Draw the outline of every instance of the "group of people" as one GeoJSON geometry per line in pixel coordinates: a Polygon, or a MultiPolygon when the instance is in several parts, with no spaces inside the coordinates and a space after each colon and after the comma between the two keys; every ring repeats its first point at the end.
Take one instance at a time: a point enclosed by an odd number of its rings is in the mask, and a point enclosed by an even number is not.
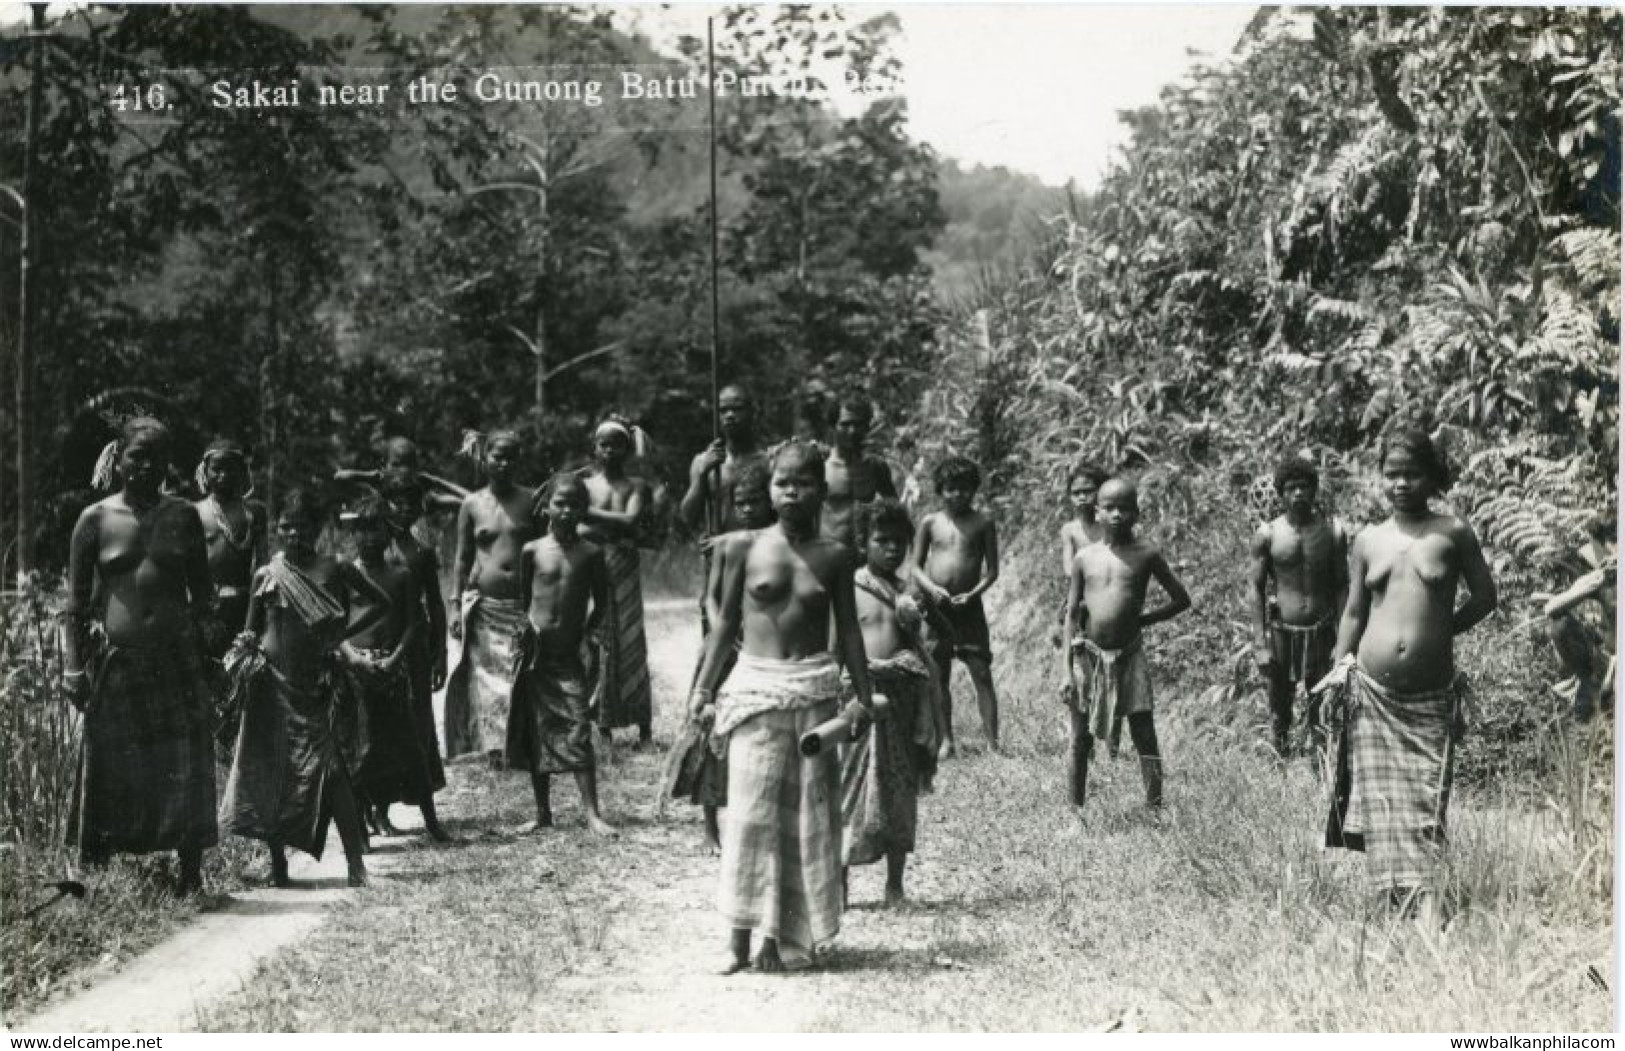
{"type": "MultiPolygon", "coordinates": [[[[117,852],[179,851],[181,889],[199,888],[201,855],[223,830],[268,843],[274,883],[287,884],[287,845],[318,856],[335,822],[354,884],[364,883],[367,835],[392,833],[391,804],[419,806],[428,834],[448,839],[433,805],[449,759],[469,756],[530,774],[538,829],[552,824],[551,778],[572,774],[592,833],[616,835],[598,802],[596,734],[633,725],[648,743],[653,719],[636,546],[651,492],[628,468],[644,437],[629,421],[610,417],[595,431],[593,464],[531,488],[516,480],[523,445],[512,431],[469,436],[486,484],[471,494],[422,470],[409,440],[391,441],[382,469],[339,471],[337,482],[366,489],[343,516],[357,556],[342,559],[317,549],[327,507],[309,490],[284,494],[274,518],[253,501],[246,451],[228,440],[209,446],[196,473],[195,504],[164,491],[171,437],[157,420],[128,420],[98,474],[119,490],[83,512],[72,536],[66,685],[86,714],[76,839],[87,863],[117,852]],[[435,553],[412,530],[427,510],[457,507],[457,550],[448,618],[435,553]],[[222,710],[233,762],[217,817],[213,758],[222,710]],[[437,735],[431,695],[445,685],[444,727],[437,735]],[[462,642],[458,662],[448,670],[448,634],[462,642]]],[[[703,807],[705,846],[720,856],[719,909],[731,933],[725,970],[779,970],[808,959],[838,932],[850,866],[886,862],[886,902],[902,901],[920,800],[955,749],[949,672],[955,659],[967,666],[989,748],[999,748],[999,708],[984,597],[1000,576],[995,518],[977,505],[978,465],[952,455],[932,472],[940,508],[920,515],[899,500],[889,464],[866,449],[874,414],[866,398],[841,401],[824,438],[760,444],[749,394],[731,386],[719,393],[720,438],[694,458],[678,513],[703,536],[702,636],[682,732],[668,756],[661,794],[703,807]]],[[[1447,465],[1424,432],[1397,430],[1378,452],[1391,517],[1353,539],[1321,510],[1314,464],[1288,457],[1274,477],[1284,510],[1252,539],[1253,640],[1268,686],[1276,750],[1289,754],[1295,712],[1302,706],[1316,752],[1336,730],[1335,781],[1327,844],[1368,851],[1373,879],[1404,896],[1426,885],[1442,838],[1462,702],[1451,643],[1495,608],[1495,586],[1471,527],[1429,505],[1450,483],[1447,465]]],[[[1140,505],[1134,479],[1082,463],[1066,481],[1074,515],[1060,533],[1066,589],[1062,699],[1070,715],[1069,801],[1082,814],[1095,739],[1115,755],[1124,721],[1139,758],[1147,805],[1162,807],[1164,787],[1144,629],[1190,609],[1190,597],[1162,550],[1136,533],[1140,505]]]]}

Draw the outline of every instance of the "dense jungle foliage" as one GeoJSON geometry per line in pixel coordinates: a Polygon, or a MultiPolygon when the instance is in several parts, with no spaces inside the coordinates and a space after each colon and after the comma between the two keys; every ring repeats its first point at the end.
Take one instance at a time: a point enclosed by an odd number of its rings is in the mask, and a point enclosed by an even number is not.
{"type": "Polygon", "coordinates": [[[1007,282],[943,336],[951,365],[915,413],[924,450],[971,449],[987,467],[1012,526],[1029,540],[1033,583],[1061,601],[1049,541],[1063,514],[1062,478],[1080,458],[1140,473],[1154,532],[1180,562],[1200,609],[1192,624],[1171,629],[1169,668],[1184,668],[1190,686],[1233,683],[1202,698],[1221,709],[1245,692],[1246,537],[1263,515],[1253,485],[1281,456],[1307,450],[1321,464],[1328,506],[1356,526],[1383,516],[1373,462],[1380,433],[1394,420],[1414,421],[1439,435],[1460,475],[1448,499],[1484,539],[1502,592],[1501,612],[1466,641],[1464,665],[1480,675],[1486,763],[1537,748],[1535,728],[1562,707],[1544,688],[1557,674],[1540,638],[1533,593],[1560,589],[1587,567],[1579,553],[1595,537],[1611,550],[1616,528],[1620,271],[1620,18],[1616,11],[1521,9],[1263,9],[1229,60],[1166,89],[1157,104],[1124,115],[1134,135],[1122,161],[1022,278],[1007,282]]]}
{"type": "MultiPolygon", "coordinates": [[[[34,418],[39,565],[58,566],[110,413],[148,409],[180,427],[184,460],[219,433],[254,446],[261,497],[352,463],[369,464],[386,435],[414,436],[436,469],[474,483],[473,469],[452,459],[465,428],[518,427],[531,438],[533,478],[585,452],[591,422],[611,410],[643,421],[659,444],[645,471],[676,483],[689,455],[710,438],[706,101],[592,106],[474,100],[471,83],[489,69],[515,80],[704,74],[703,41],[681,40],[659,52],[606,12],[574,7],[216,7],[79,8],[52,21],[43,40],[43,113],[37,132],[34,418]],[[214,109],[209,87],[217,78],[301,86],[304,112],[214,109]],[[317,113],[309,104],[321,83],[379,80],[394,86],[390,104],[317,113]],[[458,100],[437,105],[404,105],[405,85],[420,75],[463,86],[458,100]],[[169,111],[136,113],[119,87],[164,90],[169,111]]],[[[723,368],[749,380],[772,417],[791,406],[795,376],[905,393],[928,373],[938,312],[922,255],[946,223],[937,201],[938,158],[907,136],[902,100],[881,97],[851,116],[789,93],[748,97],[736,90],[719,104],[723,368]]],[[[880,77],[893,70],[894,18],[850,19],[835,9],[740,9],[718,20],[718,73],[880,77]]],[[[0,136],[24,142],[29,52],[21,25],[10,27],[0,54],[0,136]]],[[[0,329],[15,335],[19,237],[12,210],[0,235],[0,329]]],[[[24,150],[0,150],[0,184],[21,191],[24,150]]],[[[14,488],[15,432],[8,425],[0,493],[14,488]]]]}

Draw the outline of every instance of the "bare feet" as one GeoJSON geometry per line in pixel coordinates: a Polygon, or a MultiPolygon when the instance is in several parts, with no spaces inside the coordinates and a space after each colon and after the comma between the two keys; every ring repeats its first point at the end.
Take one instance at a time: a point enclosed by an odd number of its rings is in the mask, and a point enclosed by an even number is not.
{"type": "Polygon", "coordinates": [[[589,812],[586,816],[587,829],[595,835],[608,838],[618,838],[619,832],[605,820],[601,815],[589,812]]]}
{"type": "Polygon", "coordinates": [[[515,831],[516,835],[524,836],[533,835],[552,827],[552,821],[550,816],[543,820],[533,820],[520,825],[515,831]]]}
{"type": "Polygon", "coordinates": [[[951,758],[956,755],[957,749],[955,742],[951,739],[945,739],[939,749],[938,758],[941,760],[951,758]]]}
{"type": "Polygon", "coordinates": [[[717,836],[708,831],[703,835],[702,846],[702,853],[707,856],[720,856],[721,852],[721,845],[717,836]]]}
{"type": "Polygon", "coordinates": [[[767,974],[778,974],[786,972],[786,967],[780,955],[776,939],[764,939],[761,947],[754,961],[754,968],[757,972],[767,974]]]}

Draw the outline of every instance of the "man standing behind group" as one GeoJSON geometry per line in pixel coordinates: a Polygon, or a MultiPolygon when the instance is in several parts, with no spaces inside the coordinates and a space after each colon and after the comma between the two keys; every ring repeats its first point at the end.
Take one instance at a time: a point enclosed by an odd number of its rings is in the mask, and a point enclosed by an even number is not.
{"type": "Polygon", "coordinates": [[[488,485],[465,499],[459,512],[453,603],[457,614],[451,633],[462,640],[462,653],[447,682],[445,713],[445,745],[448,759],[470,753],[485,753],[494,765],[500,763],[506,736],[512,685],[514,646],[525,616],[520,563],[522,548],[539,533],[533,510],[536,492],[513,481],[522,445],[514,432],[499,431],[487,438],[482,462],[488,485]]]}
{"type": "Polygon", "coordinates": [[[889,468],[884,460],[867,455],[864,448],[873,420],[873,407],[866,397],[848,397],[841,402],[834,430],[834,449],[825,462],[827,490],[822,510],[820,532],[824,538],[833,540],[857,550],[854,515],[857,506],[870,504],[880,497],[896,498],[897,494],[889,468]]]}
{"type": "MultiPolygon", "coordinates": [[[[1284,506],[1284,513],[1258,528],[1252,541],[1253,583],[1253,619],[1256,658],[1267,681],[1275,750],[1286,759],[1298,688],[1309,691],[1330,669],[1338,622],[1348,588],[1348,544],[1341,525],[1322,516],[1317,509],[1318,474],[1313,463],[1293,455],[1282,461],[1275,471],[1274,486],[1284,506]]],[[[1318,702],[1311,698],[1305,715],[1317,752],[1323,745],[1324,732],[1317,713],[1318,702]]]]}
{"type": "Polygon", "coordinates": [[[754,464],[766,471],[766,457],[757,445],[753,403],[744,389],[731,384],[719,392],[717,409],[721,436],[693,458],[689,472],[689,486],[680,503],[679,510],[683,520],[691,529],[706,528],[706,510],[714,503],[720,510],[715,530],[719,533],[730,532],[743,527],[734,508],[733,497],[735,483],[741,472],[754,464]]]}

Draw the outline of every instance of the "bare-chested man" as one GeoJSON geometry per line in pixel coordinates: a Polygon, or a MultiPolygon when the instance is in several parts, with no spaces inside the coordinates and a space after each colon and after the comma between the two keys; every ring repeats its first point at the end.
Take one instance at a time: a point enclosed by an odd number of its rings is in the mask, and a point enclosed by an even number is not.
{"type": "Polygon", "coordinates": [[[955,748],[952,717],[951,668],[955,657],[964,664],[974,683],[984,732],[990,748],[997,750],[999,741],[999,709],[991,669],[991,639],[982,596],[999,578],[999,553],[996,523],[989,514],[972,506],[982,478],[975,462],[954,455],[938,465],[933,477],[944,508],[921,519],[915,536],[913,558],[920,571],[914,582],[930,603],[937,639],[932,643],[946,728],[943,755],[953,755],[955,748]]]}
{"type": "Polygon", "coordinates": [[[526,545],[521,556],[522,594],[527,595],[528,611],[514,691],[507,743],[509,765],[530,772],[537,814],[532,830],[553,825],[550,795],[551,777],[556,774],[573,773],[579,789],[587,827],[596,835],[613,836],[617,833],[602,816],[598,796],[588,682],[582,652],[587,637],[607,609],[609,583],[603,550],[580,536],[578,530],[588,508],[587,488],[578,474],[561,475],[550,488],[547,535],[526,545]]]}
{"type": "Polygon", "coordinates": [[[753,403],[743,388],[737,385],[723,387],[718,396],[718,415],[722,436],[693,458],[689,472],[689,486],[680,503],[679,511],[685,523],[692,529],[707,527],[707,509],[714,501],[720,512],[718,523],[709,523],[708,532],[724,533],[744,528],[735,510],[733,500],[735,481],[740,471],[751,465],[766,466],[765,454],[757,447],[753,403]]]}
{"type": "Polygon", "coordinates": [[[1139,515],[1136,487],[1126,479],[1112,478],[1098,490],[1097,515],[1107,534],[1102,541],[1085,546],[1076,557],[1070,573],[1065,638],[1076,639],[1071,671],[1075,683],[1070,708],[1072,727],[1070,801],[1077,808],[1085,801],[1089,757],[1096,738],[1108,735],[1116,718],[1125,716],[1140,762],[1147,806],[1160,807],[1164,798],[1161,758],[1154,726],[1149,664],[1143,650],[1143,628],[1168,620],[1190,608],[1190,597],[1158,547],[1133,535],[1139,515]],[[1168,597],[1168,603],[1147,611],[1144,606],[1150,581],[1156,580],[1168,597]]]}
{"type": "Polygon", "coordinates": [[[1339,741],[1335,804],[1327,832],[1327,845],[1367,851],[1369,878],[1397,904],[1408,904],[1416,893],[1432,885],[1445,832],[1455,748],[1461,732],[1461,691],[1454,659],[1454,638],[1482,622],[1497,606],[1497,590],[1473,528],[1461,518],[1432,511],[1428,502],[1450,485],[1449,467],[1425,431],[1401,428],[1384,438],[1378,462],[1392,514],[1385,522],[1360,532],[1352,546],[1349,591],[1333,656],[1335,668],[1319,686],[1340,688],[1346,720],[1339,741]],[[1455,598],[1463,586],[1468,596],[1458,608],[1455,598]]]}
{"type": "Polygon", "coordinates": [[[748,966],[752,930],[762,936],[755,967],[764,971],[784,970],[787,954],[805,959],[837,933],[841,911],[841,799],[838,762],[833,749],[804,760],[797,747],[803,734],[836,716],[842,694],[841,665],[849,671],[855,696],[848,709],[855,730],[867,724],[872,700],[853,588],[854,559],[849,548],[818,535],[818,516],[826,485],[823,458],[816,446],[790,441],[773,454],[771,492],[779,523],[767,529],[730,534],[725,542],[722,604],[690,702],[694,715],[726,743],[729,765],[719,907],[732,932],[728,974],[748,966]],[[713,701],[730,650],[742,631],[741,653],[724,689],[713,701]],[[839,660],[830,652],[832,619],[839,660]]]}
{"type": "Polygon", "coordinates": [[[459,615],[451,624],[452,635],[462,639],[462,653],[448,680],[445,707],[445,743],[448,759],[471,753],[486,755],[494,765],[499,763],[508,721],[514,644],[524,617],[521,565],[521,549],[539,533],[534,511],[535,491],[513,481],[521,449],[517,434],[500,430],[487,439],[483,464],[488,484],[464,500],[458,516],[458,538],[453,600],[459,615]]]}
{"type": "MultiPolygon", "coordinates": [[[[1317,508],[1319,476],[1313,463],[1297,455],[1284,459],[1275,471],[1274,486],[1284,505],[1284,513],[1257,529],[1252,542],[1252,614],[1256,660],[1266,679],[1271,711],[1274,749],[1281,758],[1287,758],[1296,697],[1300,689],[1306,694],[1330,669],[1337,620],[1346,597],[1348,574],[1347,538],[1339,522],[1322,517],[1317,508]]],[[[1318,714],[1318,702],[1311,697],[1305,717],[1316,754],[1324,747],[1324,732],[1318,714]]]]}
{"type": "Polygon", "coordinates": [[[858,505],[871,503],[879,497],[896,498],[897,494],[888,463],[865,453],[864,446],[873,421],[873,408],[868,398],[847,398],[841,404],[834,428],[834,447],[825,464],[827,491],[820,522],[821,535],[852,548],[857,559],[853,513],[858,505]]]}
{"type": "Polygon", "coordinates": [[[582,536],[602,548],[610,577],[609,599],[600,632],[601,644],[598,724],[606,734],[619,727],[637,726],[640,746],[652,740],[652,691],[648,668],[641,588],[638,531],[651,502],[647,482],[627,474],[626,465],[638,445],[639,432],[626,421],[614,416],[600,424],[594,436],[595,465],[584,476],[589,502],[581,528],[582,536]]]}

